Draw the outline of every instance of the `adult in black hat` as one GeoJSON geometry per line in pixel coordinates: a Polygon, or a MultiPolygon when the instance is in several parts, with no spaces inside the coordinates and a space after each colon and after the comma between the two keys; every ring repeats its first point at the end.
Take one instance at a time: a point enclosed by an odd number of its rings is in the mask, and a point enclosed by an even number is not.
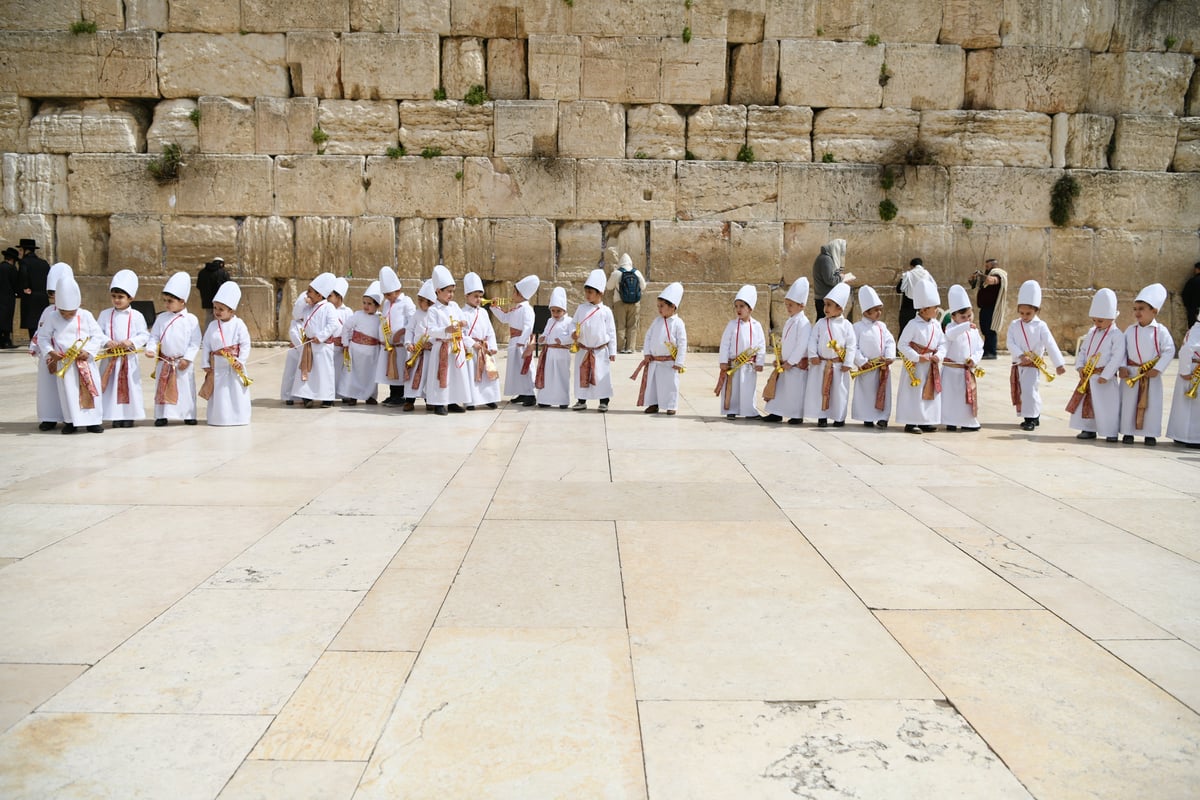
{"type": "Polygon", "coordinates": [[[17,264],[20,255],[16,249],[9,247],[3,251],[0,263],[0,349],[11,349],[15,346],[12,341],[13,324],[17,298],[19,294],[19,272],[17,264]]]}
{"type": "Polygon", "coordinates": [[[214,318],[213,309],[214,298],[219,287],[231,279],[224,266],[224,258],[217,257],[204,265],[199,272],[196,281],[196,287],[201,299],[201,305],[205,312],[205,331],[214,318]]]}
{"type": "Polygon", "coordinates": [[[31,340],[34,335],[42,313],[49,304],[46,284],[49,271],[49,264],[37,254],[38,245],[34,239],[21,239],[18,246],[20,252],[19,271],[19,282],[21,314],[21,327],[26,330],[31,340]]]}

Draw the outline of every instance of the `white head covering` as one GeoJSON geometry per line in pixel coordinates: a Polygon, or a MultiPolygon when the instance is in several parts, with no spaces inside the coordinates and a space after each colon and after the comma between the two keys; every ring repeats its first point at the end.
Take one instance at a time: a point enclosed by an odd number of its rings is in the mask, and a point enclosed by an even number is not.
{"type": "Polygon", "coordinates": [[[865,285],[859,288],[858,297],[858,301],[860,309],[865,311],[876,307],[882,305],[882,301],[876,291],[871,286],[865,285]]]}
{"type": "Polygon", "coordinates": [[[902,274],[900,286],[902,292],[911,300],[913,299],[913,292],[920,282],[933,280],[932,275],[921,265],[914,265],[902,274]]]}
{"type": "Polygon", "coordinates": [[[518,281],[515,285],[516,291],[526,300],[532,300],[536,294],[540,285],[540,279],[535,275],[528,275],[518,281]]]}
{"type": "Polygon", "coordinates": [[[422,298],[432,303],[436,303],[436,294],[434,289],[432,280],[425,280],[422,284],[418,292],[418,297],[422,298]]]}
{"type": "Polygon", "coordinates": [[[383,266],[380,270],[378,279],[380,293],[387,294],[401,289],[401,282],[393,268],[389,266],[383,266]]]}
{"type": "Polygon", "coordinates": [[[678,282],[673,282],[663,289],[658,297],[677,307],[679,306],[684,292],[683,284],[678,282]]]}
{"type": "Polygon", "coordinates": [[[56,289],[55,308],[59,310],[69,311],[76,310],[80,307],[81,299],[81,293],[80,288],[72,276],[65,276],[60,279],[56,289]]]}
{"type": "Polygon", "coordinates": [[[1135,302],[1139,301],[1147,304],[1158,310],[1162,309],[1167,299],[1168,293],[1165,287],[1162,284],[1157,283],[1144,287],[1135,299],[1135,302]]]}
{"type": "Polygon", "coordinates": [[[1040,308],[1042,301],[1042,291],[1040,286],[1037,281],[1029,280],[1023,283],[1020,287],[1018,297],[1018,305],[1028,305],[1040,308]]]}
{"type": "Polygon", "coordinates": [[[809,295],[809,280],[805,277],[801,277],[793,282],[786,295],[786,299],[802,305],[806,305],[809,295]]]}
{"type": "Polygon", "coordinates": [[[439,264],[434,267],[432,274],[432,279],[435,289],[439,290],[449,286],[455,285],[456,282],[448,268],[443,265],[439,264]]]}
{"type": "Polygon", "coordinates": [[[567,296],[565,288],[561,287],[556,287],[552,290],[548,307],[555,308],[567,309],[567,296]]]}
{"type": "Polygon", "coordinates": [[[173,274],[168,280],[163,289],[164,294],[170,294],[186,302],[189,296],[191,288],[191,278],[189,273],[180,271],[173,274]]]}
{"type": "Polygon", "coordinates": [[[242,292],[238,284],[233,281],[227,281],[221,284],[213,298],[215,302],[219,302],[227,306],[232,309],[236,310],[240,302],[242,292]]]}
{"type": "Polygon", "coordinates": [[[348,279],[341,277],[336,278],[333,291],[344,299],[348,291],[349,287],[348,279]]]}
{"type": "Polygon", "coordinates": [[[633,263],[629,253],[624,253],[620,258],[618,264],[618,269],[623,269],[628,270],[633,269],[633,263]]]}
{"type": "Polygon", "coordinates": [[[752,309],[755,307],[757,299],[757,291],[754,285],[747,284],[742,286],[737,293],[735,297],[735,301],[740,300],[746,303],[752,309]]]}
{"type": "Polygon", "coordinates": [[[924,280],[916,284],[913,288],[913,295],[912,297],[914,308],[919,309],[930,307],[935,307],[940,305],[940,300],[938,290],[936,284],[931,280],[924,280]]]}
{"type": "Polygon", "coordinates": [[[73,277],[73,271],[71,267],[64,262],[57,262],[51,266],[47,275],[47,286],[49,291],[56,291],[58,284],[63,277],[73,277]]]}
{"type": "Polygon", "coordinates": [[[604,292],[607,284],[607,277],[602,269],[595,269],[590,272],[584,287],[594,289],[602,293],[604,292]]]}
{"type": "Polygon", "coordinates": [[[950,312],[956,312],[971,308],[972,306],[969,296],[965,288],[960,285],[956,284],[951,286],[948,292],[948,303],[950,312]]]}
{"type": "Polygon", "coordinates": [[[364,292],[363,296],[373,299],[377,305],[382,305],[383,301],[383,294],[380,289],[380,283],[377,279],[376,281],[372,281],[364,292]]]}
{"type": "Polygon", "coordinates": [[[851,293],[851,287],[847,284],[843,282],[838,284],[829,291],[824,299],[832,301],[842,308],[846,309],[851,293]]]}
{"type": "Polygon", "coordinates": [[[1090,317],[1102,319],[1117,319],[1118,313],[1117,298],[1113,290],[1106,288],[1102,288],[1097,292],[1092,301],[1089,313],[1090,317]]]}
{"type": "Polygon", "coordinates": [[[336,278],[332,273],[326,272],[318,275],[309,283],[310,287],[318,293],[321,297],[326,298],[335,289],[336,278]]]}
{"type": "Polygon", "coordinates": [[[836,270],[840,271],[844,269],[847,244],[846,239],[834,239],[829,242],[829,253],[834,262],[836,270]]]}
{"type": "Polygon", "coordinates": [[[484,291],[483,283],[479,275],[474,272],[468,272],[464,277],[464,293],[467,294],[484,291]]]}
{"type": "Polygon", "coordinates": [[[110,291],[116,289],[124,292],[131,297],[135,297],[139,288],[139,280],[136,274],[132,270],[124,269],[117,272],[110,281],[110,291]]]}

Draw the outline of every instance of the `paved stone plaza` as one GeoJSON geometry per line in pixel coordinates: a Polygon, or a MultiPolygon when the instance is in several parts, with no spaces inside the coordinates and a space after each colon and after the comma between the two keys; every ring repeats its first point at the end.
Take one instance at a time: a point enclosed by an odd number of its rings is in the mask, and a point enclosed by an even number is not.
{"type": "Polygon", "coordinates": [[[713,397],[716,355],[691,355],[678,417],[647,417],[634,408],[633,355],[617,360],[618,393],[609,414],[504,407],[444,418],[372,408],[284,409],[276,399],[284,350],[261,347],[249,362],[257,396],[250,428],[139,428],[70,437],[35,431],[33,364],[19,351],[0,352],[0,796],[7,798],[324,799],[438,798],[721,800],[769,798],[1196,798],[1200,777],[1200,455],[1162,440],[1158,449],[1076,442],[1061,410],[1074,383],[1068,375],[1047,388],[1042,427],[1032,436],[1015,427],[1003,360],[981,381],[983,431],[926,435],[725,421],[713,397]]]}

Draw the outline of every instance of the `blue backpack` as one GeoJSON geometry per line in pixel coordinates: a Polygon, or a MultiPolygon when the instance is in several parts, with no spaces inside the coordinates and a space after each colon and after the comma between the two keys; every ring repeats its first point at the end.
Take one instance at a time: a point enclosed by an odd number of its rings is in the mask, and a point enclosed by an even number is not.
{"type": "Polygon", "coordinates": [[[635,270],[622,269],[619,285],[619,293],[622,303],[629,304],[635,304],[640,302],[642,292],[641,285],[635,270]]]}

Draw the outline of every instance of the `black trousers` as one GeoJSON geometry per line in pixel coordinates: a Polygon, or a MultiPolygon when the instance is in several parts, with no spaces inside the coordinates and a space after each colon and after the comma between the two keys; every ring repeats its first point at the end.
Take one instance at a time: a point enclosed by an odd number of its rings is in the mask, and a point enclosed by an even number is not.
{"type": "Polygon", "coordinates": [[[998,335],[995,331],[991,329],[995,309],[994,307],[986,308],[980,307],[980,314],[979,327],[983,334],[984,338],[984,355],[997,355],[998,335]]]}

